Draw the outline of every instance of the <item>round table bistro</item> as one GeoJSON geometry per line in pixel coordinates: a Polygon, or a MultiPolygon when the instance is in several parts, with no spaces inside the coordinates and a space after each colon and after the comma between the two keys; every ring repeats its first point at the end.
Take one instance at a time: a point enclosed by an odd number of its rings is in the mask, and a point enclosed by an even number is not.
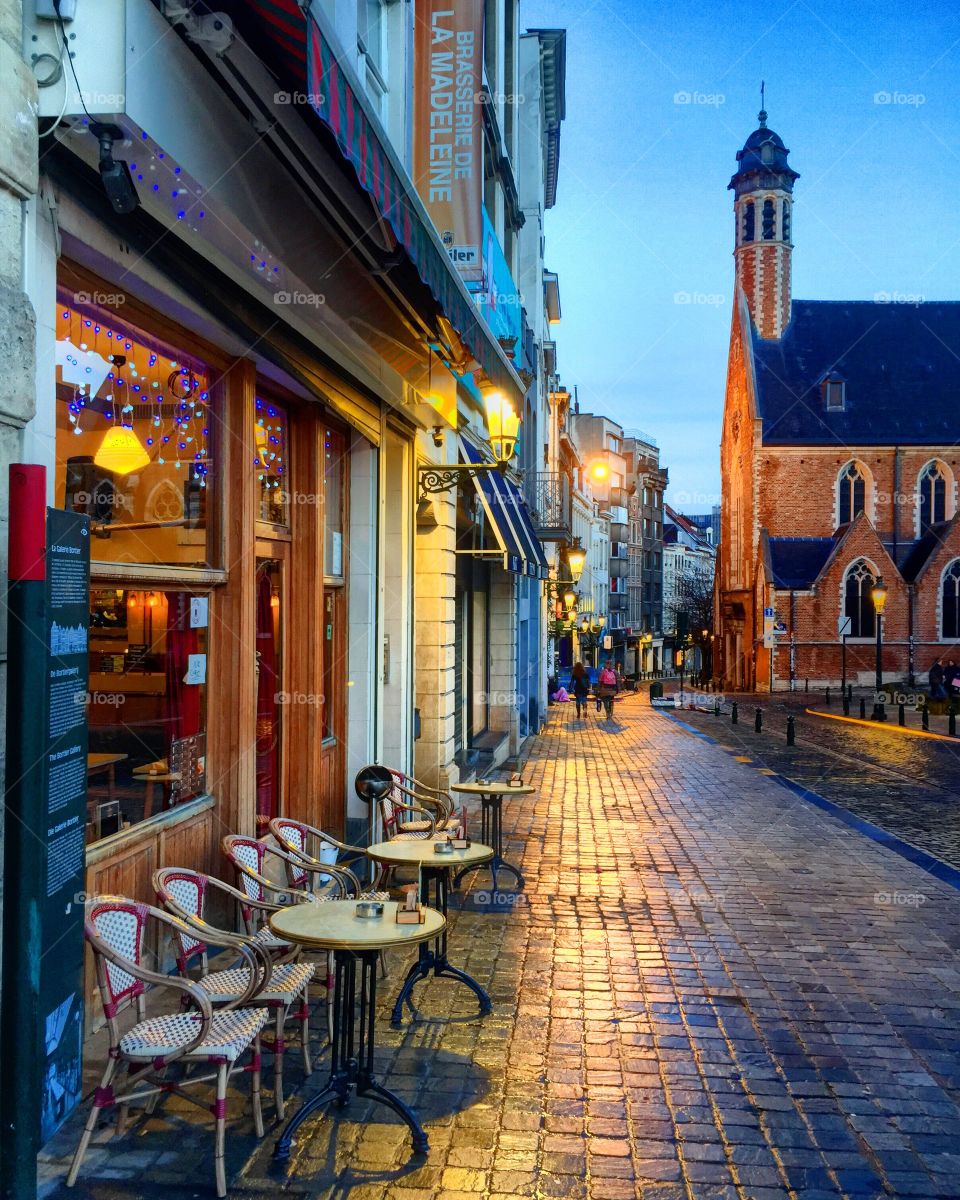
{"type": "MultiPolygon", "coordinates": [[[[498,782],[487,780],[477,780],[472,782],[450,785],[450,791],[467,796],[478,796],[481,804],[481,839],[490,842],[494,852],[488,864],[491,872],[493,892],[498,888],[498,871],[505,870],[511,872],[516,878],[518,887],[522,888],[525,882],[521,871],[503,858],[502,813],[502,804],[504,796],[523,796],[532,794],[537,789],[527,784],[511,785],[506,782],[498,782]]],[[[464,871],[460,871],[454,878],[454,887],[458,886],[464,871]]]]}
{"type": "MultiPolygon", "coordinates": [[[[396,866],[414,866],[418,868],[423,882],[423,898],[428,900],[431,883],[435,891],[435,907],[446,919],[451,870],[458,869],[462,873],[490,860],[495,852],[490,846],[474,843],[464,849],[455,849],[441,856],[434,851],[434,846],[440,839],[396,840],[371,845],[366,852],[370,858],[380,863],[396,866]]],[[[484,1016],[492,1010],[492,1003],[488,994],[479,983],[464,971],[450,964],[447,958],[447,935],[445,926],[438,934],[432,951],[424,942],[420,946],[418,959],[409,970],[393,1008],[391,1021],[395,1026],[401,1023],[404,1002],[414,1014],[411,996],[415,984],[430,975],[448,977],[460,982],[472,990],[479,1000],[479,1015],[484,1016]]]]}
{"type": "Polygon", "coordinates": [[[273,932],[284,940],[308,948],[333,951],[335,963],[330,1077],[325,1088],[305,1102],[288,1122],[276,1144],[273,1158],[280,1160],[288,1159],[294,1133],[309,1116],[332,1099],[345,1105],[353,1092],[360,1097],[369,1097],[394,1110],[411,1129],[414,1152],[424,1153],[428,1150],[428,1138],[413,1111],[402,1100],[375,1080],[373,1073],[377,969],[380,950],[425,942],[442,934],[446,925],[445,915],[427,907],[424,922],[418,925],[396,923],[397,902],[386,901],[382,917],[367,918],[356,915],[357,900],[338,900],[319,904],[301,903],[272,914],[269,924],[273,932]],[[357,975],[358,963],[360,967],[359,990],[357,975]]]}

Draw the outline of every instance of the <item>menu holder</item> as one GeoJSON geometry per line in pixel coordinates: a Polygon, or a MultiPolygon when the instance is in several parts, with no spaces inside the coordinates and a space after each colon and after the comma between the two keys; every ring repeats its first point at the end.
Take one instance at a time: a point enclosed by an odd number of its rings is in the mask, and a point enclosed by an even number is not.
{"type": "Polygon", "coordinates": [[[518,773],[514,773],[510,778],[508,782],[508,786],[513,787],[521,787],[524,785],[522,775],[518,773]]]}
{"type": "Polygon", "coordinates": [[[396,923],[402,925],[418,925],[425,922],[425,907],[418,903],[414,909],[410,909],[400,906],[396,909],[396,923]]]}

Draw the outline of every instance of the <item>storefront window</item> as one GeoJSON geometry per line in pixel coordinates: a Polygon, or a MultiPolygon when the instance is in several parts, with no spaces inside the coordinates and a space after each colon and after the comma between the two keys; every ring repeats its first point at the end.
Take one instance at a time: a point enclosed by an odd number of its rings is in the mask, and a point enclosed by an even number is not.
{"type": "Polygon", "coordinates": [[[72,294],[60,291],[57,312],[56,419],[57,505],[88,514],[92,521],[91,558],[98,561],[177,565],[211,564],[207,514],[214,473],[209,369],[180,347],[171,346],[102,310],[76,303],[72,294]]]}
{"type": "Polygon", "coordinates": [[[257,471],[259,487],[259,520],[282,526],[289,526],[288,455],[288,414],[285,407],[271,400],[257,397],[255,430],[256,450],[254,465],[257,471]]]}
{"type": "Polygon", "coordinates": [[[205,792],[207,597],[176,591],[128,590],[96,587],[91,591],[87,824],[87,841],[96,841],[205,792]]]}
{"type": "Polygon", "coordinates": [[[324,572],[327,577],[342,578],[344,573],[343,495],[344,487],[344,458],[346,451],[346,437],[337,431],[327,428],[324,434],[324,511],[325,515],[324,530],[324,572]]]}

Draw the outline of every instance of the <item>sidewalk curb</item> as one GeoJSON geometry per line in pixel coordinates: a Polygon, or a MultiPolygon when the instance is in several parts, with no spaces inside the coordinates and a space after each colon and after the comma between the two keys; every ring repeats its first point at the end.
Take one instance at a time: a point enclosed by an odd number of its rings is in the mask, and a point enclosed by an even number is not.
{"type": "Polygon", "coordinates": [[[960,738],[926,730],[919,730],[889,722],[880,723],[868,720],[828,713],[805,707],[804,714],[824,719],[853,724],[909,736],[924,738],[948,742],[954,744],[960,744],[960,738]]]}
{"type": "MultiPolygon", "coordinates": [[[[893,851],[954,889],[960,890],[960,870],[909,842],[856,815],[849,810],[779,773],[752,763],[741,763],[756,770],[763,770],[765,777],[777,783],[803,800],[825,811],[845,824],[879,844],[893,851]]],[[[698,738],[714,745],[732,757],[737,757],[737,750],[723,747],[716,738],[699,730],[665,711],[666,718],[698,738]]]]}

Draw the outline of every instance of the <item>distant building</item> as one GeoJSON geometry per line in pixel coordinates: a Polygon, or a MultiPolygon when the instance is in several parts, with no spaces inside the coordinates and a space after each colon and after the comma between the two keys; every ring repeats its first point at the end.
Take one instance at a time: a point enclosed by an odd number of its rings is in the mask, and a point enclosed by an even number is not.
{"type": "Polygon", "coordinates": [[[888,589],[882,627],[884,677],[912,681],[940,657],[956,657],[960,648],[960,530],[956,508],[960,455],[957,449],[956,347],[960,345],[960,302],[898,303],[792,300],[790,282],[794,172],[788,163],[788,151],[760,113],[760,123],[737,156],[739,167],[730,184],[735,193],[737,301],[734,310],[721,447],[722,515],[716,614],[721,636],[721,664],[727,686],[750,689],[838,683],[844,664],[839,628],[846,623],[846,670],[851,682],[873,683],[878,623],[871,592],[880,576],[888,589]]]}
{"type": "Polygon", "coordinates": [[[721,505],[714,505],[708,514],[682,514],[686,520],[695,526],[700,531],[706,535],[712,546],[718,546],[720,540],[721,518],[721,505]]]}
{"type": "Polygon", "coordinates": [[[686,664],[689,670],[700,670],[705,658],[704,648],[709,643],[712,624],[713,594],[716,550],[709,538],[688,519],[667,505],[665,509],[663,541],[663,607],[665,627],[669,635],[677,631],[678,613],[686,614],[688,630],[694,643],[686,664]]]}

